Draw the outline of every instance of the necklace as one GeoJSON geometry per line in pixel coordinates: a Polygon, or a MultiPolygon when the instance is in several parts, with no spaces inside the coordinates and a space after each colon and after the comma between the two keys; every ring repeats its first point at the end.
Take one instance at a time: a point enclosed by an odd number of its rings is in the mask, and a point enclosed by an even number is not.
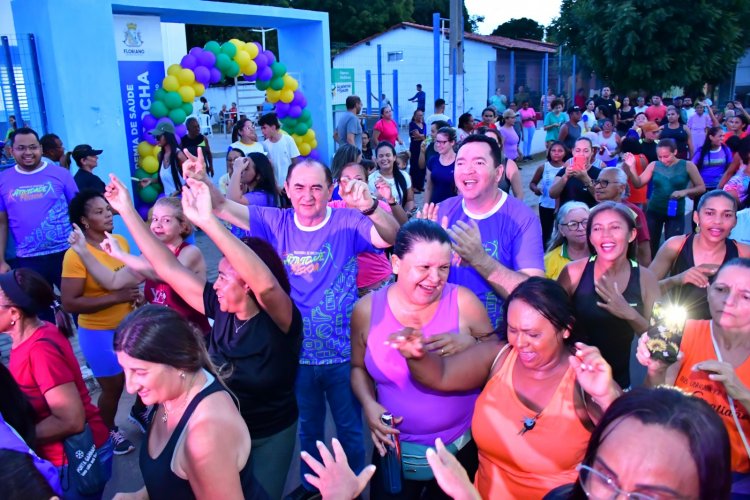
{"type": "MultiPolygon", "coordinates": [[[[182,403],[178,409],[183,409],[186,405],[190,392],[192,388],[198,372],[195,372],[191,380],[190,385],[187,390],[184,398],[182,403]]],[[[168,415],[170,410],[168,409],[166,401],[163,404],[164,413],[162,417],[162,421],[167,424],[168,419],[168,415]]],[[[174,411],[174,407],[173,409],[170,411],[174,411]]]]}
{"type": "Polygon", "coordinates": [[[237,332],[248,323],[251,318],[249,318],[243,321],[238,325],[237,324],[238,322],[236,316],[233,316],[233,321],[235,333],[239,333],[237,332]]]}
{"type": "Polygon", "coordinates": [[[543,411],[544,410],[540,410],[537,414],[532,417],[527,417],[522,420],[523,425],[518,434],[523,436],[527,432],[532,430],[535,427],[537,419],[538,419],[543,411]]]}

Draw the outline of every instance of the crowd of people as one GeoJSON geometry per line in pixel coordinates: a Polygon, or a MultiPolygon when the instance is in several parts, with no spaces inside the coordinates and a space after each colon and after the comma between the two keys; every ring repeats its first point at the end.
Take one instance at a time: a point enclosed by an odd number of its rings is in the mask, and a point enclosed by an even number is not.
{"type": "Polygon", "coordinates": [[[329,164],[302,158],[272,112],[260,118],[261,143],[253,120],[237,117],[225,177],[215,181],[210,145],[193,121],[180,145],[168,124],[151,131],[160,143],[159,176],[139,183],[160,183],[166,194],[152,206],[145,225],[122,178],[96,176],[98,148],[77,145],[69,156],[79,169],[75,177],[43,150],[63,152],[62,142],[21,126],[9,137],[16,165],[0,174],[0,325],[13,341],[8,368],[0,367],[0,453],[4,453],[0,492],[98,499],[111,475],[114,457],[136,449],[116,422],[123,390],[136,396],[128,417],[145,435],[139,448],[142,490],[117,493],[119,499],[175,498],[356,498],[368,484],[372,499],[467,498],[747,498],[750,494],[750,367],[750,222],[747,209],[750,150],[744,114],[730,114],[723,125],[703,95],[680,105],[664,106],[658,95],[644,111],[642,97],[616,101],[606,87],[588,112],[549,93],[543,97],[546,157],[527,186],[539,199],[538,211],[525,204],[520,170],[537,127],[537,113],[526,99],[519,108],[495,95],[478,123],[465,114],[452,126],[439,99],[432,115],[425,117],[423,94],[409,128],[410,156],[399,154],[399,129],[386,105],[370,136],[362,128],[360,99],[352,95],[337,128],[338,147],[329,164]],[[670,304],[685,308],[678,352],[669,357],[658,310],[670,304]],[[213,283],[193,234],[197,228],[222,254],[213,283]],[[73,334],[102,391],[94,405],[69,340],[73,334]],[[299,488],[284,492],[297,441],[301,447],[299,488]],[[331,451],[324,443],[327,412],[336,426],[331,451]],[[113,233],[114,217],[120,217],[131,238],[113,233]]]}

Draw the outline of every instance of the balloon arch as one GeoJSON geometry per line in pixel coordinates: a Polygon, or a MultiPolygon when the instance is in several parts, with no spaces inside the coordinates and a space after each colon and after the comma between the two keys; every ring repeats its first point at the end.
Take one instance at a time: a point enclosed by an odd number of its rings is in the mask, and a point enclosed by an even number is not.
{"type": "MultiPolygon", "coordinates": [[[[206,87],[213,83],[218,83],[227,78],[242,76],[248,81],[254,81],[259,90],[265,91],[266,99],[275,105],[275,110],[282,124],[282,130],[293,137],[302,157],[319,159],[316,136],[312,126],[312,117],[307,105],[307,100],[300,90],[297,80],[287,73],[286,66],[277,60],[273,52],[264,49],[256,42],[244,42],[234,38],[222,44],[215,41],[208,41],[203,48],[193,47],[182,59],[180,63],[169,66],[161,87],[155,92],[150,111],[142,120],[141,140],[138,145],[138,168],[133,175],[137,178],[158,177],[159,163],[157,157],[160,149],[156,144],[156,138],[147,133],[163,122],[173,124],[178,141],[187,133],[184,122],[193,112],[193,101],[204,94],[206,87]]],[[[141,202],[151,205],[160,195],[160,184],[151,184],[138,191],[141,202]]]]}

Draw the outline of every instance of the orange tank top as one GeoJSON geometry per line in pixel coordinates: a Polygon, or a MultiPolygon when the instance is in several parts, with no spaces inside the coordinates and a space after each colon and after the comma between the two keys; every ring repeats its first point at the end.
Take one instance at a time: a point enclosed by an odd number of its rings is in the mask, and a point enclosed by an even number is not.
{"type": "MultiPolygon", "coordinates": [[[[708,360],[717,360],[711,336],[711,320],[687,320],[680,348],[684,355],[684,360],[679,371],[675,382],[675,386],[707,402],[721,417],[728,432],[730,441],[732,472],[750,473],[750,460],[743,444],[732,415],[726,391],[720,382],[710,380],[706,371],[693,371],[692,367],[697,363],[708,360]]],[[[745,436],[750,440],[750,417],[747,411],[739,402],[735,401],[735,408],[745,436]]],[[[743,384],[750,387],[750,360],[745,360],[735,371],[743,384]]]]}
{"type": "Polygon", "coordinates": [[[591,433],[581,422],[575,410],[574,395],[576,388],[575,373],[571,367],[567,370],[549,403],[540,414],[533,429],[520,436],[523,420],[538,414],[521,402],[513,386],[513,369],[517,359],[517,352],[512,348],[502,366],[487,384],[477,400],[472,425],[472,433],[479,451],[479,466],[474,483],[483,499],[540,499],[551,490],[561,485],[575,482],[577,477],[576,466],[582,461],[591,433]]]}

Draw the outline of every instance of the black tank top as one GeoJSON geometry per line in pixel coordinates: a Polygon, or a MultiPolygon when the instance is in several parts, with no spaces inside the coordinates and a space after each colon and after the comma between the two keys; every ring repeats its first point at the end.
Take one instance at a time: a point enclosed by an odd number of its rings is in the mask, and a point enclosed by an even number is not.
{"type": "Polygon", "coordinates": [[[563,141],[565,146],[571,151],[573,150],[576,141],[580,138],[581,134],[581,125],[573,125],[570,121],[566,123],[568,132],[568,134],[563,141]]]}
{"type": "Polygon", "coordinates": [[[665,125],[660,134],[659,139],[663,139],[670,138],[674,140],[677,146],[677,157],[681,159],[687,159],[689,150],[688,147],[688,135],[682,125],[677,128],[673,129],[666,125],[665,125]]]}
{"type": "MultiPolygon", "coordinates": [[[[684,305],[688,310],[688,317],[691,319],[698,319],[707,320],[711,319],[710,311],[708,306],[707,297],[707,289],[700,288],[690,284],[675,286],[669,293],[671,302],[684,305]]],[[[693,233],[687,236],[677,257],[671,268],[670,275],[674,276],[683,272],[695,266],[693,251],[693,243],[695,234],[693,233]]],[[[725,254],[722,264],[727,262],[732,259],[738,257],[738,247],[734,240],[727,238],[725,241],[725,254]]],[[[714,277],[710,277],[708,281],[713,282],[714,277]]]]}
{"type": "MultiPolygon", "coordinates": [[[[206,397],[214,393],[226,390],[216,379],[210,385],[198,393],[189,404],[163,450],[155,459],[151,458],[148,452],[148,442],[155,419],[149,428],[146,438],[142,444],[139,460],[140,469],[149,498],[159,499],[170,498],[175,500],[194,499],[195,497],[188,481],[177,476],[171,469],[172,458],[177,444],[182,433],[190,418],[200,402],[206,397]]],[[[265,500],[269,497],[254,477],[250,465],[250,457],[243,469],[239,472],[244,498],[249,499],[265,500]]]]}
{"type": "MultiPolygon", "coordinates": [[[[634,337],[634,330],[626,320],[616,317],[597,305],[602,300],[595,290],[594,283],[594,267],[596,256],[592,256],[587,263],[578,285],[573,295],[573,301],[576,311],[576,321],[574,329],[578,338],[582,339],[586,343],[597,347],[606,361],[610,364],[614,380],[623,388],[628,388],[630,384],[629,361],[630,361],[631,343],[634,337]]],[[[623,293],[624,299],[642,315],[644,307],[640,287],[640,268],[636,261],[631,260],[630,275],[627,286],[623,293]]]]}
{"type": "Polygon", "coordinates": [[[507,158],[504,158],[502,163],[503,167],[503,172],[500,180],[498,183],[498,188],[510,195],[513,196],[511,189],[511,184],[508,178],[507,173],[507,158]]]}

